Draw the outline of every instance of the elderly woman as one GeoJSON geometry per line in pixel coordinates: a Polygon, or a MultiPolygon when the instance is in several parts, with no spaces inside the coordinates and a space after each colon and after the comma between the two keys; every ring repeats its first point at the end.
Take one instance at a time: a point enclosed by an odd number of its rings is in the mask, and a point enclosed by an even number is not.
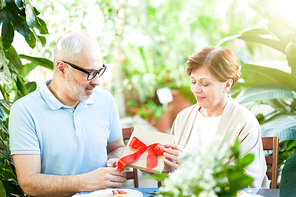
{"type": "Polygon", "coordinates": [[[253,162],[245,169],[247,174],[255,179],[251,187],[262,188],[268,188],[268,181],[265,173],[267,168],[263,151],[261,137],[261,132],[259,124],[254,115],[247,109],[234,101],[228,94],[231,88],[235,85],[239,78],[240,74],[238,61],[235,55],[228,49],[224,47],[213,48],[205,48],[199,52],[191,56],[187,62],[187,66],[186,70],[191,79],[191,89],[198,103],[189,107],[180,112],[174,122],[172,129],[172,134],[175,135],[175,144],[165,144],[165,163],[174,168],[178,168],[179,164],[178,159],[178,155],[185,149],[189,150],[193,145],[198,143],[203,146],[211,145],[214,141],[214,145],[218,145],[223,141],[227,141],[233,145],[237,137],[241,143],[241,151],[242,155],[249,153],[254,154],[255,158],[253,162]]]}

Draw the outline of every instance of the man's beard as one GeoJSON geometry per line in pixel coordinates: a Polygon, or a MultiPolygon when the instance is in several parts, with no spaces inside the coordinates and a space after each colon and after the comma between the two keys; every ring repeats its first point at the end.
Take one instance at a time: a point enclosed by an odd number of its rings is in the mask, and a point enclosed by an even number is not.
{"type": "Polygon", "coordinates": [[[94,85],[88,84],[87,86],[83,87],[78,85],[74,80],[72,75],[68,76],[69,77],[66,77],[65,85],[76,98],[81,101],[86,100],[90,97],[90,94],[87,94],[85,90],[90,87],[95,87],[94,85]]]}

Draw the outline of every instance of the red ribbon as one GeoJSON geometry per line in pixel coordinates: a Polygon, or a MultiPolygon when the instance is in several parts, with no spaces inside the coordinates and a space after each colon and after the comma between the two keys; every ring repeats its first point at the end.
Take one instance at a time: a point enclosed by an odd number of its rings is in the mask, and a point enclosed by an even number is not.
{"type": "Polygon", "coordinates": [[[121,172],[123,169],[127,164],[132,162],[139,158],[142,153],[147,149],[148,149],[148,153],[146,167],[147,172],[156,167],[157,165],[157,155],[163,155],[164,150],[163,149],[160,143],[155,143],[148,146],[146,145],[136,137],[133,137],[129,145],[129,147],[139,150],[129,155],[127,155],[121,158],[118,162],[118,167],[117,169],[121,172]]]}

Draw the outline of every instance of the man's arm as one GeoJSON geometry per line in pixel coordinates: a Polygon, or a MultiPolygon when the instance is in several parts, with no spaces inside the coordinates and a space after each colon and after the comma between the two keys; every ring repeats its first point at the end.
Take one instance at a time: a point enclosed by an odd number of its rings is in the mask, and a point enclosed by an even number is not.
{"type": "Polygon", "coordinates": [[[108,143],[107,147],[108,157],[107,166],[110,167],[116,167],[117,165],[118,160],[121,158],[125,147],[123,140],[123,139],[122,135],[120,138],[112,142],[108,143]]]}
{"type": "Polygon", "coordinates": [[[20,185],[23,190],[27,195],[36,196],[69,196],[82,191],[93,191],[104,188],[109,187],[120,187],[125,180],[125,175],[122,171],[121,173],[116,170],[116,168],[99,168],[95,170],[85,174],[64,176],[44,174],[40,173],[41,166],[41,162],[40,155],[13,155],[13,159],[16,169],[18,180],[20,185]]]}

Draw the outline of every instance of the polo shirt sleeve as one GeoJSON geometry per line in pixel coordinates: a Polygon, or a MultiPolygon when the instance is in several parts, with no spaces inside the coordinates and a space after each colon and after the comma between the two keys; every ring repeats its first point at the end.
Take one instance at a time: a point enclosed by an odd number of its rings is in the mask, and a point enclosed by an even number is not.
{"type": "Polygon", "coordinates": [[[116,103],[113,97],[111,95],[111,105],[110,122],[110,133],[109,137],[108,142],[112,142],[120,138],[122,134],[122,130],[120,124],[119,114],[117,108],[116,103]]]}
{"type": "Polygon", "coordinates": [[[22,102],[22,100],[19,100],[13,104],[11,108],[9,121],[10,149],[12,155],[17,154],[40,154],[40,148],[39,143],[35,129],[35,126],[32,115],[31,115],[29,110],[26,106],[25,102],[22,102]]]}

